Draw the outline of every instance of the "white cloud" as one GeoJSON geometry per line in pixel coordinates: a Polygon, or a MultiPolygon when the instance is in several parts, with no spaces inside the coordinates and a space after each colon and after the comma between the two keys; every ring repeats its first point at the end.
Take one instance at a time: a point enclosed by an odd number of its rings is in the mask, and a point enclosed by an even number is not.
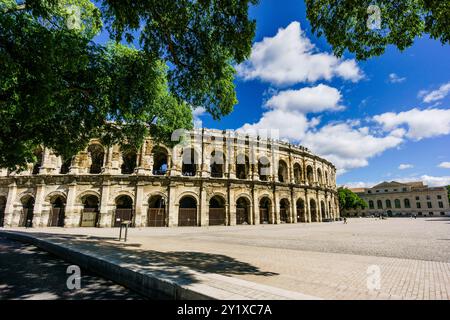
{"type": "Polygon", "coordinates": [[[279,137],[295,141],[299,141],[303,136],[309,125],[307,118],[304,114],[296,112],[281,110],[277,109],[264,112],[260,120],[253,124],[245,124],[237,131],[243,131],[249,133],[267,130],[279,130],[279,137]]]}
{"type": "Polygon", "coordinates": [[[445,98],[450,91],[450,82],[441,85],[438,90],[429,91],[425,90],[421,90],[418,95],[422,98],[424,103],[429,103],[441,100],[445,98]]]}
{"type": "Polygon", "coordinates": [[[388,81],[391,83],[400,83],[405,81],[406,79],[406,77],[401,77],[396,74],[396,73],[393,73],[389,74],[389,77],[388,81]]]}
{"type": "Polygon", "coordinates": [[[400,164],[398,168],[400,170],[404,170],[414,168],[414,165],[410,164],[400,164]]]}
{"type": "Polygon", "coordinates": [[[321,79],[329,80],[336,76],[356,82],[363,78],[363,73],[359,68],[354,60],[342,60],[329,53],[320,53],[307,37],[302,30],[299,22],[294,21],[284,29],[280,28],[274,37],[266,37],[260,42],[255,43],[252,48],[252,52],[249,60],[241,64],[236,67],[239,76],[246,80],[259,79],[279,86],[305,82],[314,82],[321,79]]]}
{"type": "Polygon", "coordinates": [[[373,118],[376,122],[383,126],[384,130],[389,131],[401,127],[407,127],[406,137],[416,140],[442,135],[450,134],[450,109],[428,109],[422,110],[415,108],[408,111],[397,113],[390,112],[375,116],[373,118]]]}
{"type": "Polygon", "coordinates": [[[198,107],[192,110],[192,111],[194,127],[197,128],[201,128],[203,125],[202,121],[200,117],[206,113],[206,109],[203,107],[198,107]]]}
{"type": "Polygon", "coordinates": [[[450,176],[436,176],[422,175],[420,178],[423,182],[429,186],[434,187],[439,186],[443,186],[450,185],[450,176]]]}
{"type": "Polygon", "coordinates": [[[272,109],[291,111],[295,111],[303,113],[314,112],[319,112],[327,110],[340,110],[344,108],[339,104],[342,98],[340,91],[335,88],[320,84],[318,86],[312,87],[308,87],[297,90],[288,90],[279,92],[270,98],[265,105],[272,109]]]}
{"type": "Polygon", "coordinates": [[[438,167],[441,168],[450,169],[450,162],[443,162],[439,164],[438,167]]]}
{"type": "Polygon", "coordinates": [[[303,139],[301,140],[302,144],[309,148],[314,152],[324,157],[336,165],[337,168],[345,171],[349,169],[368,166],[368,159],[378,155],[388,149],[399,146],[403,141],[403,132],[396,130],[385,136],[375,136],[368,127],[356,127],[350,123],[338,123],[336,124],[330,124],[326,125],[317,131],[310,131],[306,132],[303,139]]]}

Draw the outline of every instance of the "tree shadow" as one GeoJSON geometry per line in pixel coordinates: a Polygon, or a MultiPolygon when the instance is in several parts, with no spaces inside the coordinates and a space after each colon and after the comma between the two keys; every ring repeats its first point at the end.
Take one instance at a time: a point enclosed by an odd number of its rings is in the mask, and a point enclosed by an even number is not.
{"type": "Polygon", "coordinates": [[[173,281],[180,285],[194,283],[199,281],[195,272],[202,273],[214,273],[228,276],[237,275],[243,275],[274,276],[279,274],[267,271],[262,271],[257,267],[245,262],[240,261],[225,255],[191,251],[176,251],[164,252],[152,250],[147,250],[140,248],[141,244],[136,243],[112,242],[109,241],[118,239],[113,237],[98,237],[82,235],[65,235],[46,233],[26,233],[39,238],[44,238],[65,247],[81,249],[107,259],[128,268],[137,269],[145,273],[149,272],[154,277],[165,280],[173,281]]]}

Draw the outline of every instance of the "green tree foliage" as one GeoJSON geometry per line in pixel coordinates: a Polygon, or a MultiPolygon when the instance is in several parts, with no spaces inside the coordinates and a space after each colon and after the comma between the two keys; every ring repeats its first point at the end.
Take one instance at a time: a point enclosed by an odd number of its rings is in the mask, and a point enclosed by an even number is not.
{"type": "Polygon", "coordinates": [[[38,145],[45,145],[67,159],[85,147],[91,137],[100,137],[105,145],[119,143],[126,147],[138,148],[149,132],[154,138],[167,142],[172,131],[179,128],[192,129],[192,108],[203,106],[217,119],[231,112],[237,101],[233,82],[235,71],[232,65],[242,62],[250,53],[256,23],[248,19],[248,5],[256,0],[205,0],[199,1],[177,0],[104,0],[98,8],[90,0],[30,0],[22,1],[0,0],[0,151],[0,167],[14,168],[36,160],[33,152],[38,145]],[[95,36],[105,28],[110,32],[114,41],[103,46],[95,42],[95,36]]]}
{"type": "Polygon", "coordinates": [[[357,59],[362,60],[383,54],[387,45],[395,45],[398,49],[403,50],[411,46],[416,38],[428,33],[431,38],[439,40],[443,44],[448,44],[450,40],[450,2],[439,0],[400,0],[396,1],[388,0],[345,0],[341,1],[327,0],[305,0],[307,9],[307,17],[311,24],[313,31],[319,36],[324,35],[333,48],[334,54],[340,56],[347,50],[355,54],[357,59]],[[371,21],[375,11],[368,10],[370,5],[377,5],[380,10],[381,25],[379,29],[368,28],[367,21],[371,21]]]}
{"type": "Polygon", "coordinates": [[[356,194],[349,189],[343,187],[339,187],[338,190],[338,194],[339,206],[341,211],[346,210],[355,209],[359,208],[363,209],[368,207],[367,203],[361,198],[356,194]]]}

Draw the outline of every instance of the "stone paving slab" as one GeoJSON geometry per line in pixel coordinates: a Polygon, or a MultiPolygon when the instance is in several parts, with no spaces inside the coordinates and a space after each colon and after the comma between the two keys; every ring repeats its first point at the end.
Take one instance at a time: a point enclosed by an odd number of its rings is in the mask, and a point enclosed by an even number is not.
{"type": "MultiPolygon", "coordinates": [[[[288,291],[293,298],[295,293],[328,299],[437,299],[450,300],[450,252],[448,242],[450,234],[450,219],[416,219],[399,218],[380,221],[372,219],[349,219],[349,224],[334,223],[193,228],[138,228],[129,230],[129,240],[127,244],[117,242],[118,230],[87,228],[72,229],[54,228],[20,230],[48,237],[60,237],[59,241],[67,246],[77,246],[107,255],[117,263],[127,263],[129,268],[135,265],[156,275],[163,269],[166,277],[185,284],[192,281],[192,272],[196,272],[195,277],[209,276],[209,284],[217,289],[224,288],[229,285],[223,281],[216,285],[211,275],[247,281],[247,289],[243,286],[239,289],[252,299],[260,297],[253,292],[247,293],[253,283],[288,291]],[[368,290],[368,269],[371,265],[380,268],[380,290],[368,290]],[[181,272],[185,278],[180,277],[180,270],[190,270],[181,272]]],[[[262,296],[268,298],[268,293],[260,292],[262,296]]],[[[223,297],[221,293],[217,290],[217,297],[223,297]]]]}
{"type": "Polygon", "coordinates": [[[128,262],[135,257],[131,255],[124,256],[121,252],[113,252],[88,243],[75,241],[56,235],[18,231],[0,231],[0,234],[14,240],[31,243],[43,249],[100,274],[118,283],[133,289],[150,298],[177,299],[202,299],[243,300],[255,299],[268,300],[317,300],[317,297],[250,282],[245,280],[233,278],[217,274],[198,272],[183,266],[174,265],[170,268],[159,268],[151,265],[152,261],[146,261],[149,265],[128,262]],[[177,277],[173,276],[172,272],[177,272],[177,277]]]}

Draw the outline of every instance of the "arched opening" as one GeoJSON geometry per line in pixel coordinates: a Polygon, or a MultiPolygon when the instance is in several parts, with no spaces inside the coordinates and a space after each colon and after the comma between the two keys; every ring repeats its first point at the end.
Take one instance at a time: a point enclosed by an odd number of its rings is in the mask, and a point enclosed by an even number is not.
{"type": "Polygon", "coordinates": [[[319,221],[317,211],[316,201],[313,199],[310,200],[310,205],[311,221],[313,222],[317,222],[319,221]]]}
{"type": "Polygon", "coordinates": [[[294,166],[293,170],[294,172],[294,182],[295,184],[299,184],[301,183],[302,175],[301,170],[301,166],[297,163],[295,163],[294,166]]]}
{"type": "Polygon", "coordinates": [[[404,207],[407,208],[411,208],[410,200],[406,198],[405,200],[404,198],[404,207]]]}
{"type": "Polygon", "coordinates": [[[147,226],[152,227],[163,227],[167,226],[166,205],[165,200],[161,195],[150,196],[149,203],[148,213],[147,218],[148,216],[147,226]]]}
{"type": "Polygon", "coordinates": [[[62,163],[61,164],[60,170],[60,174],[68,174],[70,170],[71,164],[72,159],[70,158],[63,160],[65,159],[61,158],[62,163]]]}
{"type": "Polygon", "coordinates": [[[34,175],[39,174],[40,169],[42,164],[43,155],[43,151],[41,147],[37,147],[33,153],[36,158],[36,161],[33,166],[32,173],[34,175]]]}
{"type": "Polygon", "coordinates": [[[51,227],[64,227],[65,213],[65,200],[66,199],[61,196],[57,196],[50,201],[51,205],[51,211],[50,218],[48,224],[51,227]]]}
{"type": "Polygon", "coordinates": [[[369,206],[369,209],[374,209],[374,201],[373,200],[369,200],[369,204],[368,202],[369,206]]]}
{"type": "Polygon", "coordinates": [[[104,161],[104,154],[105,154],[104,150],[102,146],[98,144],[93,144],[88,147],[88,152],[90,156],[91,160],[91,164],[89,172],[91,174],[99,174],[101,173],[104,161]]]}
{"type": "Polygon", "coordinates": [[[135,150],[128,150],[122,152],[122,158],[121,173],[124,174],[133,174],[135,170],[137,162],[137,154],[135,150]]]}
{"type": "Polygon", "coordinates": [[[0,197],[0,227],[3,227],[4,225],[4,221],[6,205],[6,201],[7,201],[6,197],[2,197],[4,196],[0,197]]]}
{"type": "Polygon", "coordinates": [[[186,196],[181,199],[179,203],[178,226],[196,226],[197,224],[197,203],[196,199],[191,196],[186,196]]]}
{"type": "Polygon", "coordinates": [[[324,201],[322,201],[320,202],[321,208],[320,206],[321,212],[321,216],[323,222],[327,217],[326,209],[324,201]]]}
{"type": "Polygon", "coordinates": [[[83,227],[95,227],[99,226],[99,199],[97,196],[93,195],[86,195],[86,196],[82,198],[83,208],[80,226],[83,227]]]}
{"type": "Polygon", "coordinates": [[[329,200],[328,205],[328,215],[330,219],[333,219],[333,213],[331,203],[329,200]]]}
{"type": "Polygon", "coordinates": [[[266,157],[261,157],[258,161],[258,171],[259,177],[261,181],[268,181],[270,174],[270,162],[268,158],[266,157]]]}
{"type": "Polygon", "coordinates": [[[297,222],[306,222],[305,205],[305,203],[303,199],[298,199],[296,203],[297,215],[297,222]]]}
{"type": "Polygon", "coordinates": [[[324,184],[326,185],[330,185],[328,177],[328,173],[329,172],[325,171],[325,180],[324,184]]]}
{"type": "Polygon", "coordinates": [[[210,226],[219,225],[226,225],[226,219],[225,200],[221,197],[219,196],[215,196],[210,199],[209,204],[209,224],[210,226]]]}
{"type": "Polygon", "coordinates": [[[133,201],[131,197],[127,195],[123,195],[116,198],[115,204],[116,202],[116,205],[115,214],[113,226],[116,227],[120,227],[121,223],[127,221],[128,221],[132,222],[133,216],[133,201]]]}
{"type": "Polygon", "coordinates": [[[287,199],[283,199],[281,200],[280,201],[280,220],[282,223],[286,223],[289,222],[289,212],[290,214],[289,206],[289,202],[287,199]]]}
{"type": "Polygon", "coordinates": [[[306,175],[307,173],[307,180],[309,185],[312,185],[314,181],[313,172],[313,168],[311,166],[307,166],[306,175]]]}
{"type": "Polygon", "coordinates": [[[32,227],[33,225],[34,207],[34,203],[35,201],[33,197],[30,196],[26,196],[21,199],[22,207],[22,212],[19,223],[19,226],[26,227],[32,227]]]}
{"type": "Polygon", "coordinates": [[[237,156],[236,163],[236,177],[239,179],[247,179],[249,174],[249,158],[246,156],[242,154],[240,154],[237,156]]]}
{"type": "Polygon", "coordinates": [[[318,167],[317,172],[318,183],[322,185],[323,183],[322,176],[322,172],[320,168],[319,169],[318,167]]]}
{"type": "Polygon", "coordinates": [[[247,198],[243,197],[239,197],[236,203],[236,224],[239,225],[246,224],[250,224],[250,202],[247,198]]]}
{"type": "Polygon", "coordinates": [[[399,209],[400,207],[401,209],[401,203],[399,199],[395,199],[394,202],[395,208],[399,209]]]}
{"type": "Polygon", "coordinates": [[[392,208],[391,200],[387,199],[389,200],[386,200],[386,208],[392,208]]]}
{"type": "Polygon", "coordinates": [[[192,148],[188,148],[184,150],[183,149],[182,175],[185,176],[195,176],[197,172],[197,165],[198,161],[196,153],[194,149],[192,148]]]}
{"type": "Polygon", "coordinates": [[[219,151],[214,151],[211,153],[210,164],[210,173],[211,177],[216,178],[222,178],[224,173],[225,159],[225,157],[223,153],[219,151]]]}
{"type": "Polygon", "coordinates": [[[288,172],[286,162],[282,160],[280,160],[278,164],[278,181],[284,183],[290,182],[288,180],[288,172]]]}
{"type": "Polygon", "coordinates": [[[271,205],[271,200],[267,197],[263,197],[260,201],[259,205],[260,223],[261,224],[266,224],[270,223],[270,219],[271,205]]]}
{"type": "Polygon", "coordinates": [[[163,148],[159,146],[155,146],[152,150],[153,158],[153,174],[156,175],[164,175],[167,173],[168,167],[168,154],[165,148],[163,148]]]}

